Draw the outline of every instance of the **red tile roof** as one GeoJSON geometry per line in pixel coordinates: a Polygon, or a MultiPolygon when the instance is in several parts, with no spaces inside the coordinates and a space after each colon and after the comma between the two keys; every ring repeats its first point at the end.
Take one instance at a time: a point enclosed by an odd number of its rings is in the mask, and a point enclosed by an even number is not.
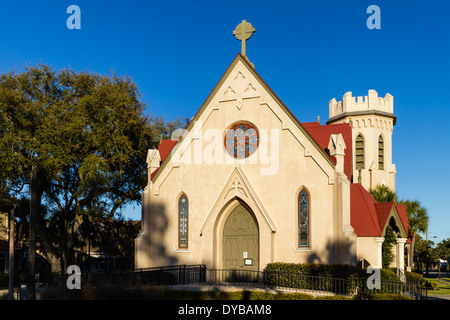
{"type": "MultiPolygon", "coordinates": [[[[162,140],[158,148],[159,154],[160,152],[161,164],[162,164],[168,156],[178,141],[179,140],[162,140]]],[[[158,167],[152,174],[151,177],[152,180],[154,176],[159,169],[158,167]]]]}
{"type": "Polygon", "coordinates": [[[401,221],[402,226],[406,234],[408,234],[407,227],[408,223],[406,213],[406,206],[402,205],[396,205],[394,202],[378,203],[362,185],[357,183],[355,183],[350,185],[350,196],[351,224],[358,237],[381,237],[393,207],[395,207],[401,221]]]}
{"type": "Polygon", "coordinates": [[[355,184],[350,184],[350,202],[351,220],[351,224],[357,236],[381,236],[382,232],[380,228],[378,217],[375,208],[376,201],[361,184],[355,184]]]}
{"type": "Polygon", "coordinates": [[[334,156],[330,156],[328,146],[331,134],[342,134],[346,146],[344,160],[344,172],[347,176],[347,177],[351,182],[352,168],[352,128],[347,124],[339,124],[321,125],[317,122],[310,122],[306,123],[301,124],[319,145],[330,157],[336,164],[336,159],[334,156]]]}
{"type": "Polygon", "coordinates": [[[395,205],[402,223],[403,227],[407,233],[408,235],[408,243],[412,242],[408,231],[408,222],[406,209],[406,205],[395,205]]]}
{"type": "Polygon", "coordinates": [[[179,140],[162,140],[158,148],[160,154],[161,160],[161,162],[164,162],[167,157],[170,153],[175,145],[178,141],[179,140]]]}

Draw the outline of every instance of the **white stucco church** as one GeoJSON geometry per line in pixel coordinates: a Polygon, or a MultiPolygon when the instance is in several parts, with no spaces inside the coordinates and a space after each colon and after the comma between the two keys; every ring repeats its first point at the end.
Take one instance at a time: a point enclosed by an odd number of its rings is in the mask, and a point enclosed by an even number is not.
{"type": "Polygon", "coordinates": [[[243,45],[242,53],[238,53],[185,130],[170,140],[161,141],[158,149],[148,151],[148,183],[142,194],[142,229],[135,242],[135,268],[182,264],[201,264],[220,269],[262,270],[270,262],[341,264],[381,267],[382,245],[387,225],[393,226],[397,237],[393,266],[404,270],[404,252],[408,237],[406,211],[405,207],[394,203],[377,203],[368,192],[369,188],[384,184],[395,190],[396,167],[392,162],[392,134],[396,119],[393,108],[393,97],[389,94],[379,98],[377,91],[369,90],[366,97],[353,97],[349,91],[338,101],[333,97],[329,103],[329,118],[325,125],[318,122],[301,123],[257,72],[245,53],[245,42],[255,30],[244,20],[234,32],[243,45]]]}

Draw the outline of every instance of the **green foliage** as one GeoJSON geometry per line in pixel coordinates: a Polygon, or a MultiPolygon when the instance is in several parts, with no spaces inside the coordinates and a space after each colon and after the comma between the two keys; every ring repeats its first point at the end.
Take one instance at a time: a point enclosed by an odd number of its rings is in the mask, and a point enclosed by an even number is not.
{"type": "Polygon", "coordinates": [[[210,291],[180,290],[170,289],[166,287],[156,286],[123,287],[119,286],[99,286],[95,287],[89,286],[84,286],[79,290],[68,290],[65,286],[54,288],[47,288],[41,295],[41,299],[46,300],[144,300],[242,300],[247,300],[251,301],[258,300],[351,300],[410,300],[410,298],[399,294],[387,294],[375,293],[364,295],[357,295],[353,299],[341,295],[321,296],[314,297],[314,296],[302,293],[279,293],[251,290],[225,291],[210,291]]]}
{"type": "Polygon", "coordinates": [[[355,300],[411,300],[411,298],[407,296],[399,294],[383,293],[372,293],[368,294],[355,296],[355,300]]]}
{"type": "Polygon", "coordinates": [[[450,239],[444,239],[436,245],[436,247],[432,250],[434,251],[437,258],[445,260],[449,260],[450,258],[450,239]]]}
{"type": "Polygon", "coordinates": [[[270,263],[266,265],[265,271],[271,271],[292,272],[299,273],[304,275],[329,277],[342,279],[346,279],[352,277],[361,277],[364,275],[365,271],[357,267],[349,265],[344,265],[334,264],[336,265],[317,264],[303,263],[305,264],[289,263],[278,262],[276,263],[270,263]]]}
{"type": "Polygon", "coordinates": [[[388,187],[384,185],[378,185],[374,188],[369,190],[369,192],[372,196],[378,203],[387,202],[396,202],[397,200],[397,196],[395,192],[393,191],[388,187]]]}
{"type": "Polygon", "coordinates": [[[398,282],[402,281],[400,279],[395,272],[389,269],[381,269],[380,272],[381,272],[380,276],[382,281],[393,281],[398,282]]]}
{"type": "Polygon", "coordinates": [[[410,229],[408,233],[413,234],[421,232],[425,232],[427,229],[429,219],[426,208],[422,207],[420,201],[416,200],[402,200],[398,203],[406,206],[406,209],[408,221],[408,226],[410,229]]]}
{"type": "Polygon", "coordinates": [[[266,266],[265,273],[265,283],[269,285],[275,285],[303,289],[320,290],[333,292],[337,290],[340,292],[353,293],[363,284],[365,275],[364,271],[354,266],[346,265],[305,264],[285,263],[271,263],[266,266]],[[342,279],[345,281],[336,281],[333,279],[342,279]]]}
{"type": "Polygon", "coordinates": [[[37,185],[38,204],[45,204],[45,210],[40,210],[38,225],[39,240],[45,256],[51,255],[61,258],[69,254],[75,244],[83,244],[78,229],[82,223],[93,223],[101,218],[113,219],[119,216],[121,208],[130,203],[140,203],[142,190],[147,182],[146,156],[148,149],[157,147],[161,138],[169,138],[172,130],[186,124],[179,121],[166,123],[160,118],[153,118],[144,114],[146,106],[142,101],[136,84],[127,77],[120,77],[114,74],[108,76],[86,72],[76,72],[69,69],[57,71],[47,65],[26,66],[21,73],[13,71],[0,75],[0,168],[0,197],[27,195],[32,165],[37,167],[37,185]]]}
{"type": "Polygon", "coordinates": [[[423,275],[419,273],[411,272],[406,271],[405,273],[406,277],[406,281],[421,286],[425,285],[425,280],[423,279],[423,275]]]}
{"type": "Polygon", "coordinates": [[[425,283],[425,287],[429,290],[436,290],[438,289],[439,283],[435,281],[426,281],[425,283]]]}
{"type": "Polygon", "coordinates": [[[389,268],[394,258],[394,253],[393,255],[392,249],[396,241],[396,236],[395,236],[393,228],[391,226],[387,226],[382,247],[382,267],[385,269],[389,268]]]}

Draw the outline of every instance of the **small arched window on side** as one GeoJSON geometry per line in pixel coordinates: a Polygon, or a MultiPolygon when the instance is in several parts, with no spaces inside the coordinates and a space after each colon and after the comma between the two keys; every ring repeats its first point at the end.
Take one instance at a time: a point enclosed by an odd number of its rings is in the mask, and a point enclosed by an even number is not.
{"type": "Polygon", "coordinates": [[[378,169],[380,170],[384,170],[384,141],[382,136],[380,134],[378,142],[378,169]]]}
{"type": "Polygon", "coordinates": [[[363,169],[364,169],[365,164],[364,149],[364,139],[362,135],[360,134],[356,137],[355,146],[355,166],[356,170],[363,169]]]}
{"type": "Polygon", "coordinates": [[[308,247],[310,240],[310,229],[309,225],[310,217],[310,201],[308,192],[304,189],[299,193],[298,202],[298,247],[308,247]]]}
{"type": "Polygon", "coordinates": [[[178,247],[184,249],[188,248],[188,200],[185,194],[184,194],[179,198],[178,207],[178,212],[179,228],[178,247]]]}

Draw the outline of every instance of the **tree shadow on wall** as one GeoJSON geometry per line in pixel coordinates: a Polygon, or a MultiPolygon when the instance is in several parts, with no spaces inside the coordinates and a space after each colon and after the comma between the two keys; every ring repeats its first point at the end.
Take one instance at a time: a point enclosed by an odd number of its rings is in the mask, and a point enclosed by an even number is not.
{"type": "Polygon", "coordinates": [[[141,242],[136,253],[137,255],[141,255],[143,261],[150,260],[153,266],[166,266],[175,265],[179,263],[178,259],[172,254],[168,250],[167,242],[168,238],[168,230],[169,222],[165,207],[164,205],[149,204],[150,212],[147,212],[142,221],[143,231],[139,237],[141,242]]]}
{"type": "Polygon", "coordinates": [[[353,249],[353,244],[349,241],[344,239],[335,241],[329,239],[325,247],[322,251],[313,251],[308,255],[307,259],[307,263],[316,264],[351,264],[356,265],[356,260],[355,253],[353,249]]]}

